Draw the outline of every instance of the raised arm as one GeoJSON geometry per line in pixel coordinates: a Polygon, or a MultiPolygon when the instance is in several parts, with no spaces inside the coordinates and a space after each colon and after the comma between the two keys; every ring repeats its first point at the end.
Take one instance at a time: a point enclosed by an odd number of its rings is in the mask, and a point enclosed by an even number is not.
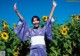
{"type": "Polygon", "coordinates": [[[21,15],[17,9],[16,4],[15,2],[14,6],[14,9],[20,19],[19,24],[18,22],[16,29],[15,27],[14,31],[21,40],[21,41],[25,43],[26,40],[30,37],[30,33],[31,31],[30,30],[32,29],[28,28],[28,26],[26,22],[21,15]]]}
{"type": "Polygon", "coordinates": [[[49,16],[49,19],[52,19],[52,16],[54,12],[55,8],[57,5],[55,1],[53,1],[53,4],[51,12],[49,16]]]}
{"type": "Polygon", "coordinates": [[[19,12],[16,6],[16,2],[14,5],[14,10],[17,14],[21,21],[22,19],[23,21],[23,18],[19,12]]]}
{"type": "Polygon", "coordinates": [[[43,29],[45,30],[49,27],[52,21],[52,16],[57,5],[55,1],[53,1],[53,4],[51,12],[49,16],[48,22],[47,20],[45,27],[44,25],[43,29]]]}
{"type": "Polygon", "coordinates": [[[55,4],[57,3],[53,1],[52,11],[51,12],[48,20],[45,26],[44,27],[46,37],[51,41],[53,41],[52,31],[52,27],[54,20],[54,18],[52,16],[54,12],[54,10],[57,4],[55,4]]]}

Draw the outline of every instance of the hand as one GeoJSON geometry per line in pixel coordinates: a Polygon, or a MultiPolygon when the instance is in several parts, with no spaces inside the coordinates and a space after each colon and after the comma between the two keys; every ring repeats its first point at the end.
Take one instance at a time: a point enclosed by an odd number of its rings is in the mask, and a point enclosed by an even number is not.
{"type": "Polygon", "coordinates": [[[18,3],[16,3],[15,2],[14,7],[15,12],[17,9],[16,4],[18,3]]]}
{"type": "Polygon", "coordinates": [[[56,7],[57,5],[57,4],[54,0],[53,2],[53,6],[56,7]]]}

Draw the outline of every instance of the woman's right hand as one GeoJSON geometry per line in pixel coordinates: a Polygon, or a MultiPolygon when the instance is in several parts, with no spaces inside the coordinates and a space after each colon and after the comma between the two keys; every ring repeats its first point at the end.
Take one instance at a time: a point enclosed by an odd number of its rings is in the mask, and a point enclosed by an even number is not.
{"type": "Polygon", "coordinates": [[[56,7],[57,5],[57,4],[54,0],[53,2],[53,6],[56,7]]]}
{"type": "Polygon", "coordinates": [[[16,3],[15,2],[14,7],[15,12],[17,9],[16,4],[18,3],[16,3]]]}

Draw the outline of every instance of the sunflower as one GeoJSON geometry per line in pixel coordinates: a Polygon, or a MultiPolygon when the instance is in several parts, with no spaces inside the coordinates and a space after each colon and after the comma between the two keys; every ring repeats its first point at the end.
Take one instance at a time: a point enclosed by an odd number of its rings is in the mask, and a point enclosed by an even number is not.
{"type": "Polygon", "coordinates": [[[17,26],[17,24],[14,24],[14,28],[18,27],[17,26]]]}
{"type": "Polygon", "coordinates": [[[67,30],[62,30],[61,33],[63,35],[67,35],[67,30]]]}
{"type": "Polygon", "coordinates": [[[80,14],[79,14],[76,19],[79,20],[80,20],[80,14]]]}
{"type": "Polygon", "coordinates": [[[8,28],[4,28],[3,26],[2,30],[4,31],[8,28]]]}
{"type": "Polygon", "coordinates": [[[20,50],[19,46],[17,49],[18,50],[20,50]]]}
{"type": "Polygon", "coordinates": [[[21,50],[23,48],[20,46],[16,49],[21,50]]]}
{"type": "Polygon", "coordinates": [[[14,56],[18,56],[18,52],[14,52],[14,56]]]}
{"type": "Polygon", "coordinates": [[[8,26],[7,22],[4,22],[3,26],[4,28],[8,27],[8,26]]]}
{"type": "Polygon", "coordinates": [[[46,21],[48,20],[48,16],[43,16],[42,19],[46,21]]]}
{"type": "Polygon", "coordinates": [[[63,30],[66,30],[68,28],[66,27],[68,26],[64,25],[62,26],[61,26],[63,30]]]}
{"type": "Polygon", "coordinates": [[[6,32],[2,32],[1,35],[2,39],[7,40],[9,37],[7,33],[6,32]]]}

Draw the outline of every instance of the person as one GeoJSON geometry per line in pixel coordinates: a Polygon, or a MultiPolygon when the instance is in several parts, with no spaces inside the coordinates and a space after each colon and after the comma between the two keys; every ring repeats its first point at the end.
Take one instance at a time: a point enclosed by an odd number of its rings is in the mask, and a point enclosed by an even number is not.
{"type": "Polygon", "coordinates": [[[25,20],[21,15],[18,10],[16,6],[16,2],[14,5],[14,10],[17,14],[20,19],[20,20],[17,26],[14,30],[14,31],[21,40],[22,41],[25,43],[25,42],[29,37],[30,39],[31,46],[30,49],[30,56],[47,56],[46,47],[45,40],[45,33],[48,33],[46,35],[48,35],[48,37],[51,41],[52,39],[51,35],[52,37],[51,33],[51,27],[52,17],[54,10],[55,9],[57,5],[56,2],[53,1],[53,4],[51,12],[49,16],[49,18],[46,23],[46,25],[42,28],[39,27],[40,19],[38,16],[33,16],[31,21],[34,26],[33,28],[28,28],[28,26],[25,20]],[[49,30],[50,32],[48,32],[49,30]],[[50,36],[50,37],[49,38],[49,36],[50,36]]]}

